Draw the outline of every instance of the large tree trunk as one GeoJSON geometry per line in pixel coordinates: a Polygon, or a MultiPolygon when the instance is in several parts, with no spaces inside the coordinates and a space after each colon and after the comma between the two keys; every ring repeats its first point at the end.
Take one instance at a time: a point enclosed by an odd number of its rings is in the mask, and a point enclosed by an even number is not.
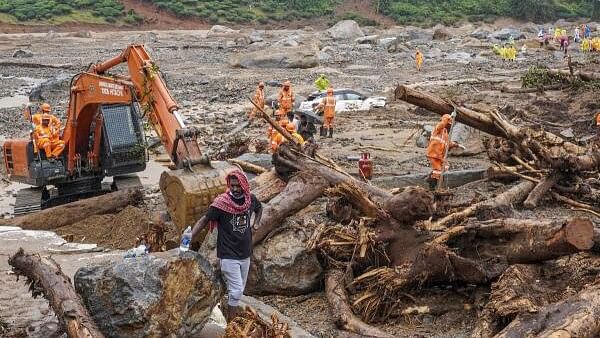
{"type": "Polygon", "coordinates": [[[256,244],[263,240],[274,228],[282,224],[285,218],[294,214],[306,207],[323,194],[325,190],[329,186],[328,182],[321,177],[309,172],[300,172],[290,180],[283,191],[264,206],[259,226],[259,228],[253,232],[253,243],[256,244]]]}
{"type": "Polygon", "coordinates": [[[523,181],[505,192],[500,194],[493,198],[472,205],[458,212],[450,214],[438,220],[432,225],[432,229],[442,229],[453,224],[455,224],[475,214],[479,210],[485,208],[493,209],[505,206],[509,206],[520,203],[522,201],[528,196],[535,186],[535,183],[528,181],[523,181]]]}
{"type": "Polygon", "coordinates": [[[325,284],[325,290],[329,304],[330,304],[336,325],[340,328],[357,334],[363,337],[394,337],[378,329],[366,324],[354,315],[348,301],[348,297],[344,285],[344,273],[340,270],[334,270],[329,271],[327,274],[325,284]]]}
{"type": "Polygon", "coordinates": [[[62,271],[60,267],[55,261],[50,258],[42,258],[38,255],[27,254],[21,249],[9,259],[9,263],[17,275],[26,276],[33,296],[36,297],[41,294],[48,300],[62,327],[69,338],[103,338],[104,336],[98,329],[88,313],[70,280],[62,271]]]}
{"type": "Polygon", "coordinates": [[[50,230],[72,224],[80,220],[93,215],[100,215],[104,214],[115,213],[130,205],[138,204],[143,199],[143,191],[139,188],[132,188],[102,195],[42,210],[38,212],[18,217],[8,220],[1,221],[0,225],[9,225],[18,226],[24,229],[41,230],[50,230]]]}
{"type": "Polygon", "coordinates": [[[497,260],[499,258],[509,264],[520,263],[530,263],[539,262],[551,259],[585,250],[590,250],[594,244],[594,227],[592,221],[586,218],[574,218],[565,220],[547,220],[499,219],[482,222],[473,222],[465,226],[453,229],[451,234],[444,235],[444,241],[436,240],[437,243],[442,242],[451,247],[459,248],[461,256],[497,260]]]}
{"type": "Polygon", "coordinates": [[[269,201],[283,191],[287,183],[281,179],[274,169],[266,172],[259,175],[255,179],[250,182],[251,186],[251,190],[253,194],[257,197],[257,199],[263,203],[265,203],[269,201]]]}
{"type": "Polygon", "coordinates": [[[596,283],[588,286],[577,294],[563,301],[551,304],[540,309],[534,313],[521,315],[494,337],[498,338],[529,337],[531,336],[542,337],[597,337],[600,333],[600,294],[600,284],[596,283]]]}
{"type": "MultiPolygon", "coordinates": [[[[600,81],[600,73],[586,72],[579,71],[575,71],[573,75],[572,76],[577,77],[584,81],[600,81]]],[[[571,77],[571,75],[570,71],[568,70],[553,69],[549,69],[547,74],[554,76],[564,76],[571,77]]]]}

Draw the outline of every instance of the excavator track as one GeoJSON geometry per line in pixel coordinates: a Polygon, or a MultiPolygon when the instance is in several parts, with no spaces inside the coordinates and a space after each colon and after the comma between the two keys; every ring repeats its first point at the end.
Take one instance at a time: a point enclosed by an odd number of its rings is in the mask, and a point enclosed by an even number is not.
{"type": "Polygon", "coordinates": [[[25,188],[18,191],[16,196],[14,208],[14,216],[22,215],[34,212],[41,210],[42,188],[38,187],[32,188],[25,188]]]}

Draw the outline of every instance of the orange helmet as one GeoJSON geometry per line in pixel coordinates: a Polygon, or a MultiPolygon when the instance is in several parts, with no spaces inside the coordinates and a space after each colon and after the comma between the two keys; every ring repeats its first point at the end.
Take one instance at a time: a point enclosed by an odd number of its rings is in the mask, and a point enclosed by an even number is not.
{"type": "Polygon", "coordinates": [[[51,111],[51,107],[48,103],[44,103],[40,106],[40,110],[43,112],[49,112],[51,111]]]}
{"type": "Polygon", "coordinates": [[[332,94],[333,95],[334,90],[332,89],[334,88],[330,87],[327,89],[327,94],[332,94]]]}
{"type": "Polygon", "coordinates": [[[258,86],[262,88],[263,87],[265,86],[264,82],[260,81],[262,82],[259,82],[258,86]]]}
{"type": "Polygon", "coordinates": [[[452,124],[452,119],[451,115],[447,114],[444,114],[442,117],[441,122],[445,124],[445,125],[449,125],[452,124]]]}
{"type": "Polygon", "coordinates": [[[284,118],[280,120],[279,123],[282,128],[287,128],[287,124],[288,124],[287,118],[284,118]]]}
{"type": "Polygon", "coordinates": [[[286,126],[287,131],[290,132],[294,132],[295,130],[295,126],[294,124],[290,122],[290,124],[289,122],[286,126]]]}

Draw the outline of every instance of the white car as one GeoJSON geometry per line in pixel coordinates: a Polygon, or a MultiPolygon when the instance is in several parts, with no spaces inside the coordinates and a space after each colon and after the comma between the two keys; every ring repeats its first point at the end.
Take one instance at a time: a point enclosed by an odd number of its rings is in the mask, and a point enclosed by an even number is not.
{"type": "MultiPolygon", "coordinates": [[[[338,89],[334,91],[334,96],[336,100],[336,112],[355,111],[366,111],[375,107],[385,107],[386,101],[386,97],[368,97],[350,89],[338,89]]],[[[321,102],[322,98],[326,96],[326,92],[315,92],[308,96],[307,100],[303,101],[297,109],[302,112],[311,112],[321,102]]]]}

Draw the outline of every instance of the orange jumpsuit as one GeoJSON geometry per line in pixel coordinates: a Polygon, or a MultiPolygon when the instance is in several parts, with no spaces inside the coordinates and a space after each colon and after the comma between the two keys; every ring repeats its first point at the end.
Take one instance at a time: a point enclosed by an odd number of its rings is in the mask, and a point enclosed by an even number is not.
{"type": "Polygon", "coordinates": [[[282,88],[280,92],[279,93],[278,99],[279,105],[279,109],[278,111],[280,116],[285,116],[290,112],[292,111],[294,102],[295,100],[293,91],[291,87],[287,90],[286,90],[282,88]]]}
{"type": "Polygon", "coordinates": [[[415,56],[416,66],[417,71],[420,71],[424,60],[423,55],[420,51],[417,51],[415,56]]]}
{"type": "Polygon", "coordinates": [[[445,163],[444,155],[446,154],[446,150],[448,146],[452,147],[457,144],[453,142],[449,142],[449,136],[446,127],[451,124],[451,119],[450,115],[444,115],[433,131],[430,140],[427,150],[427,157],[431,164],[432,168],[431,178],[438,179],[441,177],[442,171],[448,167],[445,163]]]}
{"type": "Polygon", "coordinates": [[[323,128],[329,129],[333,127],[333,121],[335,117],[335,113],[336,101],[333,95],[328,95],[324,97],[319,105],[319,109],[323,109],[324,115],[324,119],[323,128]]]}
{"type": "Polygon", "coordinates": [[[271,148],[272,152],[274,152],[278,149],[279,145],[283,142],[284,139],[283,136],[278,132],[276,130],[272,138],[271,139],[271,148]]]}
{"type": "MultiPolygon", "coordinates": [[[[259,87],[257,87],[253,100],[255,104],[259,107],[264,110],[265,104],[264,90],[259,87]]],[[[260,111],[259,110],[256,106],[253,106],[252,110],[249,114],[249,118],[252,119],[256,116],[256,113],[260,111]]]]}
{"type": "MultiPolygon", "coordinates": [[[[59,130],[61,126],[61,121],[56,116],[49,114],[50,118],[50,126],[51,126],[57,130],[59,130]]],[[[32,116],[32,123],[36,126],[41,125],[42,121],[42,117],[43,113],[37,113],[33,115],[32,116]]]]}
{"type": "Polygon", "coordinates": [[[60,155],[64,149],[65,145],[64,141],[59,138],[58,131],[54,127],[50,126],[37,125],[34,131],[38,149],[43,149],[45,153],[48,158],[52,158],[60,156],[60,155]]]}

